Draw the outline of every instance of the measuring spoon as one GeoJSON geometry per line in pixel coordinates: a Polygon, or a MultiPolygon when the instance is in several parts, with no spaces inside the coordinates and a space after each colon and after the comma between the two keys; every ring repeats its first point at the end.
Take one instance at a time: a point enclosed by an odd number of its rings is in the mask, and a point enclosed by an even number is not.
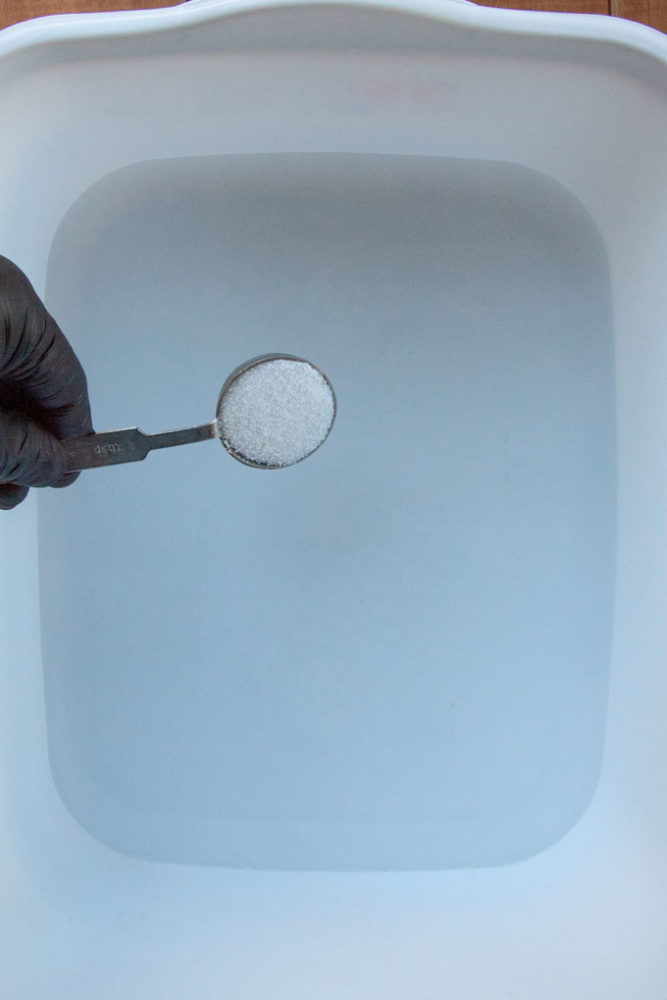
{"type": "Polygon", "coordinates": [[[336,399],[331,383],[319,368],[302,358],[287,354],[265,354],[253,358],[239,366],[228,376],[221,389],[214,421],[194,427],[148,435],[136,427],[82,436],[60,442],[67,455],[66,471],[70,472],[144,460],[150,451],[217,438],[235,459],[253,468],[276,469],[295,464],[312,454],[326,440],[336,416],[336,399]]]}

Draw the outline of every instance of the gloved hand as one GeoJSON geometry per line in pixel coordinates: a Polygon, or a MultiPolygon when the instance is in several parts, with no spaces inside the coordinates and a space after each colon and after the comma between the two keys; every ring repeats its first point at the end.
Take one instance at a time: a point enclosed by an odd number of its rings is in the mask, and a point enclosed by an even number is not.
{"type": "Polygon", "coordinates": [[[22,272],[6,258],[0,256],[0,509],[11,509],[24,499],[30,486],[67,486],[77,477],[77,473],[65,474],[65,454],[59,440],[93,432],[85,373],[72,348],[22,272]]]}

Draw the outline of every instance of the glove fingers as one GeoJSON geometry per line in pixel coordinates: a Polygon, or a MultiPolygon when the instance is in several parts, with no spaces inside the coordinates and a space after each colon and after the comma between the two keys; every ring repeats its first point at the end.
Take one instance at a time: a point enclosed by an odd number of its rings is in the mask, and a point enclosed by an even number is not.
{"type": "Polygon", "coordinates": [[[79,477],[80,473],[79,471],[66,473],[61,480],[57,482],[52,484],[56,488],[64,488],[72,484],[79,477]]]}
{"type": "Polygon", "coordinates": [[[23,501],[28,493],[28,487],[9,484],[0,484],[0,510],[8,510],[13,508],[23,501]]]}
{"type": "Polygon", "coordinates": [[[0,483],[7,483],[21,486],[50,486],[62,484],[66,474],[66,458],[64,450],[57,439],[41,427],[22,414],[14,413],[2,413],[0,417],[0,483]]]}
{"type": "Polygon", "coordinates": [[[92,431],[90,410],[85,373],[71,346],[34,291],[26,276],[11,262],[0,256],[0,286],[2,293],[0,300],[0,381],[19,389],[24,395],[25,405],[16,408],[32,415],[55,436],[61,439],[83,435],[92,431]]]}

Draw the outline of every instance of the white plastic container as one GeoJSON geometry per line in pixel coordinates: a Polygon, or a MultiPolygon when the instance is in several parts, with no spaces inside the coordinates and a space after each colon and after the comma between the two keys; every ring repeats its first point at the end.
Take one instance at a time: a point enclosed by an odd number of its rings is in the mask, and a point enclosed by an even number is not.
{"type": "Polygon", "coordinates": [[[0,34],[0,251],[24,268],[69,336],[86,368],[97,430],[132,424],[151,432],[210,419],[225,374],[256,353],[283,351],[307,357],[330,376],[339,401],[335,431],[317,455],[291,469],[267,474],[236,465],[215,442],[150,456],[144,464],[84,473],[68,491],[38,491],[0,523],[0,966],[5,1000],[133,999],[456,1000],[654,1000],[667,994],[667,711],[666,558],[667,40],[651,29],[604,17],[508,12],[459,3],[253,5],[201,0],[161,11],[46,18],[0,34]]]}

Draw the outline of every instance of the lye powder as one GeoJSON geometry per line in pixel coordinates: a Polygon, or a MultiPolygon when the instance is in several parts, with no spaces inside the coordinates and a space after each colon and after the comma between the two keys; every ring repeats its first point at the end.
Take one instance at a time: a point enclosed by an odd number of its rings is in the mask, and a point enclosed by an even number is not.
{"type": "Polygon", "coordinates": [[[257,363],[242,373],[225,391],[218,419],[222,442],[237,458],[268,467],[283,467],[297,463],[317,449],[327,437],[335,415],[335,400],[331,387],[320,371],[308,362],[296,359],[278,358],[257,363]]]}

